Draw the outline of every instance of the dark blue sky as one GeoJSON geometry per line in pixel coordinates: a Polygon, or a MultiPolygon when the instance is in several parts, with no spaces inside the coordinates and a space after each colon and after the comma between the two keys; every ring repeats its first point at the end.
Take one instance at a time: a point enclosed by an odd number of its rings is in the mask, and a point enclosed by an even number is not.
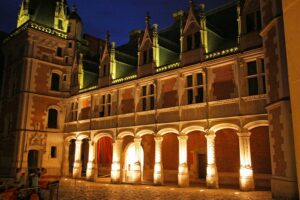
{"type": "MultiPolygon", "coordinates": [[[[67,0],[70,7],[75,3],[77,6],[78,12],[83,20],[84,32],[94,35],[101,38],[104,38],[106,31],[110,31],[112,41],[116,41],[118,45],[125,43],[129,37],[129,32],[134,29],[144,29],[145,25],[144,17],[148,11],[151,17],[151,23],[157,23],[160,29],[166,27],[172,23],[172,13],[180,9],[187,10],[189,2],[188,0],[67,0]]],[[[22,0],[0,0],[0,30],[7,32],[11,32],[15,28],[17,17],[18,8],[22,0]]],[[[225,3],[234,1],[232,0],[194,0],[195,4],[205,3],[207,10],[215,8],[225,3]]]]}

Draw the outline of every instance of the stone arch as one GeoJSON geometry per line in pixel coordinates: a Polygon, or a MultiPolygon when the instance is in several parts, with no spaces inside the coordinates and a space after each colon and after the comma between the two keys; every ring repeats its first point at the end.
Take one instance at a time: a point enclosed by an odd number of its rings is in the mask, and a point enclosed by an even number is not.
{"type": "Polygon", "coordinates": [[[81,134],[77,136],[76,139],[79,140],[90,139],[89,135],[87,134],[81,134]]]}
{"type": "Polygon", "coordinates": [[[209,129],[209,134],[212,134],[217,132],[223,129],[232,129],[238,132],[240,132],[241,128],[237,125],[232,123],[220,123],[222,124],[217,124],[213,126],[209,129]]]}
{"type": "Polygon", "coordinates": [[[164,128],[160,130],[157,132],[157,136],[158,135],[162,136],[168,133],[174,133],[178,135],[179,135],[179,131],[177,129],[173,128],[164,128]]]}
{"type": "Polygon", "coordinates": [[[244,129],[251,130],[258,127],[265,126],[269,126],[269,124],[268,120],[255,120],[257,121],[253,121],[248,123],[243,126],[244,129]]]}
{"type": "Polygon", "coordinates": [[[119,139],[123,138],[127,136],[133,136],[134,138],[134,133],[133,133],[129,131],[124,131],[120,133],[119,133],[117,137],[119,139]]]}
{"type": "Polygon", "coordinates": [[[145,135],[154,135],[155,134],[153,130],[148,129],[145,129],[138,131],[135,136],[138,137],[143,137],[145,135]]]}
{"type": "Polygon", "coordinates": [[[76,139],[76,135],[70,135],[72,136],[67,136],[64,140],[65,142],[69,142],[73,139],[77,140],[76,139]]]}
{"type": "Polygon", "coordinates": [[[102,132],[97,134],[93,137],[92,141],[93,140],[95,142],[96,142],[100,139],[104,137],[108,137],[112,139],[114,139],[112,133],[106,132],[102,132]]]}
{"type": "Polygon", "coordinates": [[[205,132],[205,128],[203,126],[199,126],[195,125],[197,126],[191,126],[184,128],[181,132],[181,134],[186,135],[194,131],[196,131],[205,132]]]}

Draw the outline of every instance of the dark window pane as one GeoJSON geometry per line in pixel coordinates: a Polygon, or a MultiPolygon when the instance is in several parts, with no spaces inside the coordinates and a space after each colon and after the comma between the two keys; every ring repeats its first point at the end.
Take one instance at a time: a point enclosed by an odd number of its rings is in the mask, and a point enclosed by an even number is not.
{"type": "Polygon", "coordinates": [[[191,50],[192,48],[192,35],[188,35],[187,38],[187,50],[191,50]]]}
{"type": "Polygon", "coordinates": [[[59,87],[60,77],[58,74],[54,73],[53,72],[51,79],[51,90],[58,91],[59,91],[59,87]]]}
{"type": "Polygon", "coordinates": [[[48,114],[48,128],[57,128],[57,121],[58,113],[56,109],[49,109],[48,114]]]}
{"type": "Polygon", "coordinates": [[[72,48],[72,42],[69,42],[68,44],[68,48],[72,48]]]}
{"type": "Polygon", "coordinates": [[[107,116],[110,116],[111,114],[111,105],[109,103],[107,106],[107,116]]]}
{"type": "Polygon", "coordinates": [[[102,95],[102,104],[105,104],[105,95],[102,95]]]}
{"type": "Polygon", "coordinates": [[[187,89],[187,102],[188,104],[192,104],[193,102],[193,89],[189,89],[188,91],[187,89]]]}
{"type": "Polygon", "coordinates": [[[196,100],[195,98],[197,104],[198,103],[202,103],[203,101],[203,88],[201,87],[199,88],[197,88],[197,93],[198,93],[196,97],[195,96],[196,100]]]}
{"type": "Polygon", "coordinates": [[[143,86],[142,89],[142,96],[146,96],[147,94],[147,86],[143,86]]]}
{"type": "Polygon", "coordinates": [[[62,20],[58,20],[58,29],[63,30],[63,24],[62,20]]]}
{"type": "Polygon", "coordinates": [[[197,32],[194,34],[195,48],[200,48],[200,42],[201,44],[200,39],[200,32],[197,32]]]}
{"type": "Polygon", "coordinates": [[[155,107],[155,100],[154,96],[151,96],[150,99],[150,110],[153,110],[155,107]]]}
{"type": "Polygon", "coordinates": [[[107,97],[107,103],[110,103],[111,101],[111,94],[108,94],[107,97]]]}
{"type": "Polygon", "coordinates": [[[57,154],[57,148],[54,146],[52,146],[51,149],[51,158],[56,158],[57,154]]]}
{"type": "Polygon", "coordinates": [[[105,115],[105,105],[100,106],[102,107],[101,113],[100,111],[99,113],[99,117],[104,117],[105,115]]]}
{"type": "Polygon", "coordinates": [[[56,54],[57,52],[57,56],[62,57],[62,49],[63,48],[59,47],[58,46],[57,50],[56,54]]]}
{"type": "Polygon", "coordinates": [[[197,76],[197,85],[203,85],[203,78],[202,73],[198,73],[197,76]]]}
{"type": "Polygon", "coordinates": [[[248,87],[250,97],[252,95],[257,95],[258,93],[258,81],[257,77],[253,78],[249,78],[248,81],[248,87]]]}
{"type": "Polygon", "coordinates": [[[193,85],[193,76],[191,75],[187,76],[186,78],[187,84],[186,82],[187,86],[188,87],[192,87],[193,85]]]}
{"type": "Polygon", "coordinates": [[[154,85],[152,83],[150,86],[150,93],[151,95],[154,94],[154,85]]]}
{"type": "Polygon", "coordinates": [[[262,76],[263,92],[265,95],[266,92],[266,83],[265,76],[262,76]]]}
{"type": "Polygon", "coordinates": [[[260,30],[262,27],[261,17],[261,13],[262,12],[258,11],[256,13],[256,26],[257,30],[260,30]]]}
{"type": "Polygon", "coordinates": [[[257,70],[256,61],[251,61],[253,62],[248,62],[247,64],[248,76],[252,75],[256,75],[257,74],[257,70]]]}
{"type": "Polygon", "coordinates": [[[146,64],[147,62],[147,51],[143,51],[143,63],[141,64],[146,64]]]}
{"type": "Polygon", "coordinates": [[[67,31],[69,34],[71,31],[71,26],[68,26],[67,31]]]}
{"type": "Polygon", "coordinates": [[[146,111],[147,107],[146,100],[146,98],[143,98],[142,101],[142,111],[146,111]]]}
{"type": "Polygon", "coordinates": [[[247,32],[251,32],[255,30],[255,17],[254,13],[250,13],[252,14],[248,14],[246,17],[246,30],[247,32]]]}

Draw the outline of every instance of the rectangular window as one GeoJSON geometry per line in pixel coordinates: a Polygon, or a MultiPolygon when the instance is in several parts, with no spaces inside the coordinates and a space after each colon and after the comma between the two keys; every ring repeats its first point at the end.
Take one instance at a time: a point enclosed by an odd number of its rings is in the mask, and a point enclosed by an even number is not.
{"type": "Polygon", "coordinates": [[[102,95],[100,104],[100,108],[99,117],[102,117],[111,116],[111,94],[104,94],[106,95],[102,95]]]}
{"type": "Polygon", "coordinates": [[[58,20],[58,29],[63,30],[63,21],[62,20],[58,20]]]}
{"type": "Polygon", "coordinates": [[[141,100],[141,109],[142,111],[151,110],[155,109],[155,88],[153,84],[148,84],[150,85],[146,85],[142,86],[141,97],[140,102],[141,100]]]}
{"type": "Polygon", "coordinates": [[[72,42],[69,42],[68,44],[68,48],[72,48],[72,42]]]}
{"type": "Polygon", "coordinates": [[[77,121],[77,116],[78,110],[77,112],[78,107],[78,103],[77,102],[73,102],[71,105],[71,121],[77,121]]]}
{"type": "Polygon", "coordinates": [[[248,87],[248,94],[249,96],[261,94],[265,94],[266,92],[265,77],[264,60],[262,59],[257,59],[259,60],[252,61],[247,63],[247,75],[246,75],[248,87]]]}
{"type": "Polygon", "coordinates": [[[56,56],[61,57],[62,57],[62,48],[61,47],[57,47],[56,56]]]}
{"type": "Polygon", "coordinates": [[[186,94],[186,102],[187,104],[202,103],[204,100],[204,94],[203,81],[203,77],[202,73],[194,73],[196,74],[187,75],[186,78],[185,92],[186,94]]]}
{"type": "Polygon", "coordinates": [[[200,39],[200,32],[197,31],[194,35],[194,48],[197,49],[195,48],[200,48],[200,42],[201,44],[200,39]]]}
{"type": "Polygon", "coordinates": [[[247,33],[255,31],[255,13],[251,13],[247,15],[246,16],[246,31],[247,33]]]}
{"type": "Polygon", "coordinates": [[[51,158],[56,158],[57,156],[57,147],[55,146],[51,146],[51,158]]]}
{"type": "Polygon", "coordinates": [[[188,35],[187,38],[187,50],[192,50],[193,48],[193,39],[192,35],[188,35]]]}

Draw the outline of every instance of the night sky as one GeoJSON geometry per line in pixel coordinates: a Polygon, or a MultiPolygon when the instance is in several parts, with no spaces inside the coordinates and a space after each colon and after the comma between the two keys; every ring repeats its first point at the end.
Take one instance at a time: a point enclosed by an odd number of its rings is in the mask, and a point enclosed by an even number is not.
{"type": "MultiPolygon", "coordinates": [[[[67,0],[70,7],[75,3],[77,6],[78,12],[82,19],[85,33],[88,33],[97,37],[104,38],[106,31],[110,32],[112,41],[116,41],[118,45],[125,43],[128,41],[130,31],[136,29],[144,29],[145,25],[144,17],[148,11],[151,17],[151,23],[157,23],[160,29],[167,27],[172,23],[172,13],[181,9],[187,10],[189,2],[188,0],[67,0]]],[[[0,30],[8,33],[15,29],[18,10],[22,0],[0,0],[0,30]]],[[[207,10],[217,7],[225,3],[231,2],[234,0],[195,0],[195,5],[205,2],[207,10]]]]}

